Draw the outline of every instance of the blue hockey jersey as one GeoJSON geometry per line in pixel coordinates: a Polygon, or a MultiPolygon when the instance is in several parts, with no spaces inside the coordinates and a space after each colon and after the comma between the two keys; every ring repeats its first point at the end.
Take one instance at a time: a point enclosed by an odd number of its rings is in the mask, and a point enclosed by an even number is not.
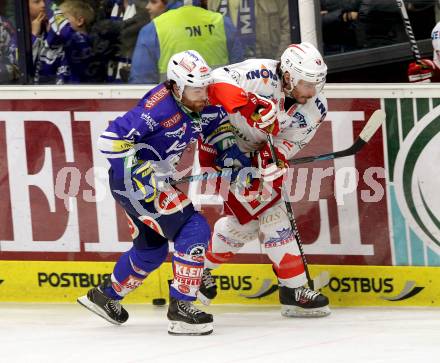
{"type": "Polygon", "coordinates": [[[144,160],[165,162],[171,165],[176,165],[186,147],[200,137],[203,142],[215,146],[218,151],[224,150],[234,142],[232,127],[229,122],[227,115],[223,108],[215,106],[207,106],[200,114],[187,112],[186,113],[163,83],[148,92],[135,107],[122,116],[115,119],[101,135],[98,142],[98,147],[109,161],[113,170],[113,178],[124,179],[124,169],[133,166],[133,161],[144,160]]]}

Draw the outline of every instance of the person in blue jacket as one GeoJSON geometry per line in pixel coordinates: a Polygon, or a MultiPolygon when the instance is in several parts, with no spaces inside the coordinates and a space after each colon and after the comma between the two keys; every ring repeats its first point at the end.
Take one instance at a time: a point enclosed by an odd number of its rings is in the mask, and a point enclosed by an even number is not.
{"type": "Polygon", "coordinates": [[[155,84],[165,79],[167,63],[171,55],[186,49],[196,49],[213,68],[223,65],[239,62],[243,60],[243,48],[239,39],[237,31],[230,18],[213,11],[206,10],[206,4],[192,0],[185,0],[182,7],[179,2],[170,2],[168,10],[155,18],[140,30],[132,59],[132,64],[129,82],[138,84],[143,83],[155,84]]]}
{"type": "Polygon", "coordinates": [[[167,81],[150,90],[135,107],[122,116],[115,119],[101,135],[97,146],[110,162],[109,178],[112,195],[126,212],[133,241],[133,247],[118,259],[110,279],[78,299],[79,303],[114,324],[124,323],[128,318],[128,313],[119,303],[126,295],[141,285],[145,278],[165,261],[168,253],[168,241],[174,241],[174,251],[172,258],[174,278],[170,285],[170,302],[167,316],[169,321],[168,333],[178,335],[203,335],[212,333],[213,317],[192,305],[201,283],[205,254],[211,233],[210,228],[205,218],[197,212],[185,194],[170,185],[159,187],[159,181],[171,175],[185,148],[191,143],[199,139],[215,148],[217,153],[217,164],[221,167],[232,162],[239,167],[250,166],[250,160],[239,151],[232,133],[232,127],[223,108],[215,106],[208,106],[208,94],[207,87],[212,81],[210,67],[198,52],[191,50],[172,55],[168,65],[167,81]]]}

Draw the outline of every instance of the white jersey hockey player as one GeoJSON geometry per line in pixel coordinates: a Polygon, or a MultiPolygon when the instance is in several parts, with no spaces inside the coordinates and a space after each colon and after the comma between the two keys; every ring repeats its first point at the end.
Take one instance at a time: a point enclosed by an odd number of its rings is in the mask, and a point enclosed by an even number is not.
{"type": "MultiPolygon", "coordinates": [[[[239,197],[233,183],[225,202],[225,210],[227,214],[216,222],[205,262],[205,268],[199,293],[200,301],[207,303],[217,295],[216,287],[210,271],[231,259],[245,243],[260,238],[265,250],[273,265],[273,269],[279,281],[279,293],[283,316],[324,316],[329,315],[328,298],[320,293],[304,287],[306,280],[304,267],[281,196],[280,188],[286,169],[278,166],[271,160],[271,154],[267,141],[267,131],[274,135],[275,152],[285,168],[291,158],[311,140],[327,112],[327,103],[325,97],[320,93],[325,83],[327,68],[320,54],[312,44],[305,42],[289,46],[281,56],[281,61],[266,59],[252,59],[217,69],[213,72],[214,84],[209,87],[210,103],[222,104],[229,114],[240,151],[249,155],[260,170],[262,178],[253,180],[244,193],[248,198],[239,197]],[[256,106],[264,107],[261,117],[256,124],[252,116],[256,106]],[[259,195],[253,199],[250,195],[259,195]]],[[[216,163],[212,152],[202,146],[199,152],[201,166],[212,166],[216,163]]]]}

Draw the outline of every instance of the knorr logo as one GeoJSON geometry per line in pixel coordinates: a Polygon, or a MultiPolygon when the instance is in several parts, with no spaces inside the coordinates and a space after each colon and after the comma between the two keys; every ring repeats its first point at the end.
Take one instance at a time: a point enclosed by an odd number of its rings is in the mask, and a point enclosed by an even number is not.
{"type": "Polygon", "coordinates": [[[440,106],[438,106],[417,122],[402,144],[397,157],[394,170],[394,179],[398,203],[405,218],[412,228],[422,240],[440,253],[440,106]]]}

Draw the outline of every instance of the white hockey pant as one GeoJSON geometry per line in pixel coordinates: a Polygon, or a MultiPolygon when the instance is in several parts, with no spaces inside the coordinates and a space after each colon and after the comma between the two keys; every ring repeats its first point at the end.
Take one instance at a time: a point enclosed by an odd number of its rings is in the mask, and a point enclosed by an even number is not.
{"type": "Polygon", "coordinates": [[[281,285],[293,288],[301,286],[307,282],[305,274],[304,267],[296,241],[290,226],[290,223],[285,209],[284,202],[281,201],[260,215],[258,220],[254,220],[242,226],[234,216],[228,216],[220,218],[215,224],[212,237],[205,261],[205,268],[215,269],[221,264],[229,261],[245,244],[254,240],[259,239],[267,255],[271,261],[275,272],[281,285]]]}

